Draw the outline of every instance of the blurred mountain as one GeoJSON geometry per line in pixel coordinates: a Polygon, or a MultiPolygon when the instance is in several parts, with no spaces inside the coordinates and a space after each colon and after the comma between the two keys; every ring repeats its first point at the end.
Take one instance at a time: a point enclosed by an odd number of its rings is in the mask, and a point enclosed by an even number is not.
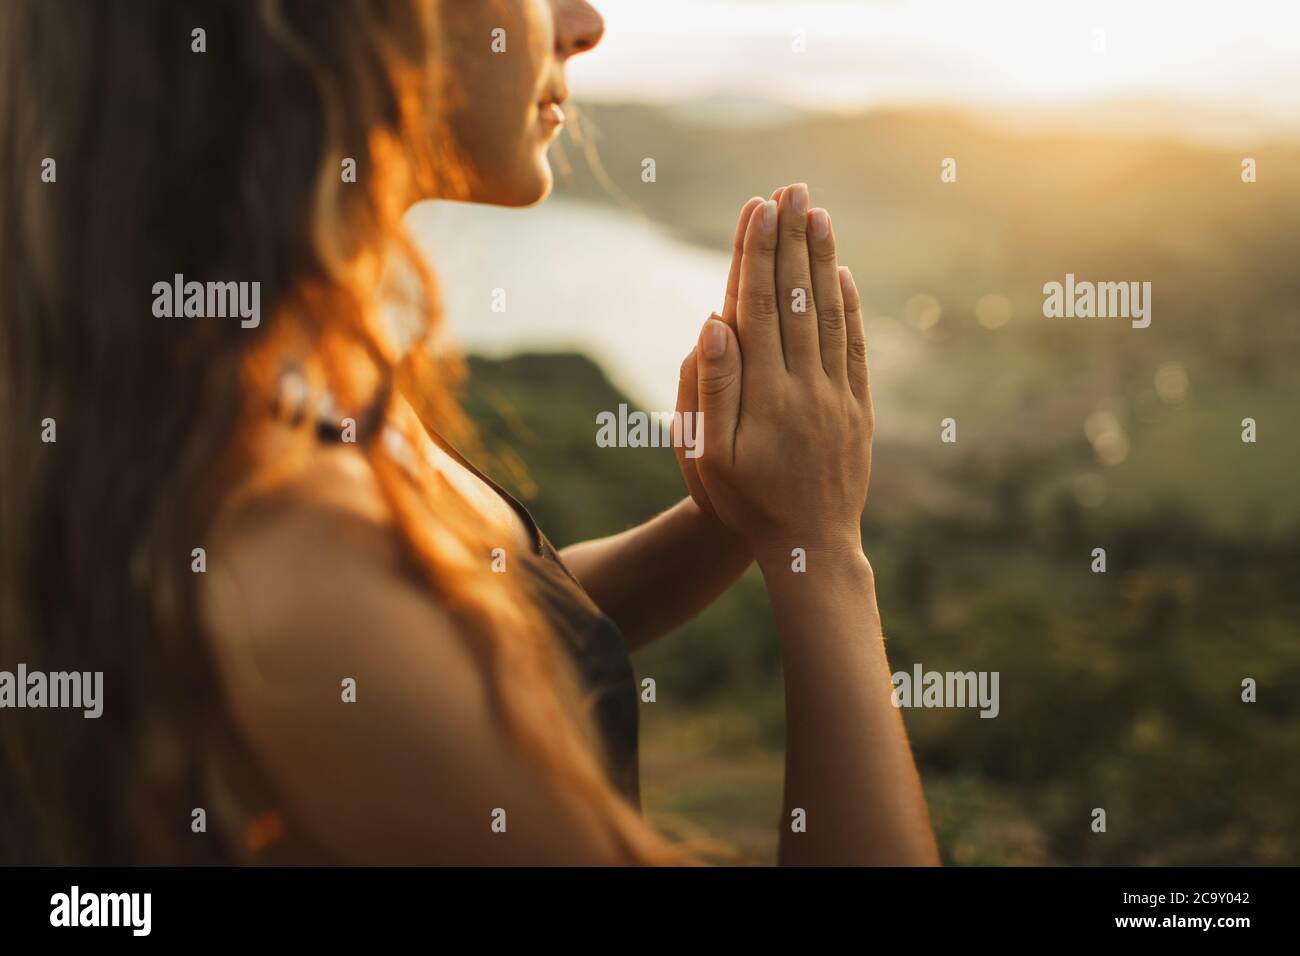
{"type": "Polygon", "coordinates": [[[1291,118],[1252,110],[1243,101],[1231,105],[1188,104],[1184,99],[1151,96],[1143,98],[1120,98],[1078,101],[1036,108],[1020,107],[1014,110],[981,111],[977,115],[980,122],[995,128],[1006,127],[1028,135],[1046,130],[1083,135],[1178,141],[1207,148],[1250,149],[1250,144],[1300,143],[1300,129],[1291,118]]]}
{"type": "Polygon", "coordinates": [[[880,308],[897,315],[909,295],[921,290],[942,298],[976,287],[1006,291],[1016,303],[1041,305],[1041,283],[1070,271],[1078,275],[1129,276],[1160,282],[1165,309],[1203,307],[1230,282],[1235,306],[1244,314],[1261,298],[1275,305],[1274,290],[1300,291],[1290,252],[1300,233],[1300,146],[1248,138],[1235,149],[1196,146],[1162,138],[1065,133],[1015,133],[946,111],[878,112],[854,116],[809,114],[763,128],[696,124],[655,106],[587,106],[580,113],[585,150],[567,149],[573,172],[560,180],[559,192],[599,202],[622,203],[679,234],[715,248],[729,246],[737,211],[746,199],[792,181],[809,182],[814,202],[831,210],[845,263],[851,265],[880,308]],[[957,182],[940,182],[941,163],[948,157],[957,163],[957,182]],[[1256,160],[1259,182],[1242,183],[1242,159],[1256,160]],[[643,163],[655,163],[655,181],[643,182],[643,163]]]}

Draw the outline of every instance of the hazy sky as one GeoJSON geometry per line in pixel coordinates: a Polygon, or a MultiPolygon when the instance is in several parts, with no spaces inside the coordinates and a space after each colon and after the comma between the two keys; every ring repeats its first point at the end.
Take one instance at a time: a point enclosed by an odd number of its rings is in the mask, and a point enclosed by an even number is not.
{"type": "Polygon", "coordinates": [[[1117,95],[1172,95],[1188,102],[1300,122],[1300,2],[1288,0],[595,0],[609,24],[605,46],[571,65],[575,92],[585,98],[673,100],[736,96],[783,100],[805,106],[851,108],[869,104],[930,101],[992,105],[1008,101],[1051,102],[1117,95]],[[791,50],[796,29],[806,32],[806,53],[791,50]]]}

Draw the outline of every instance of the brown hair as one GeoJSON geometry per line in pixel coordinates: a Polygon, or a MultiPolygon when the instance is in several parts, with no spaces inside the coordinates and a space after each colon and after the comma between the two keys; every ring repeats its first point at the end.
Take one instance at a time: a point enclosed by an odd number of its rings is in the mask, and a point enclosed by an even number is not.
{"type": "MultiPolygon", "coordinates": [[[[247,833],[227,832],[220,841],[191,841],[183,828],[204,789],[202,750],[226,738],[229,723],[201,629],[190,551],[255,467],[253,438],[275,387],[277,346],[286,328],[305,330],[324,369],[326,386],[346,408],[395,391],[409,396],[425,426],[464,434],[452,391],[456,366],[418,347],[400,360],[360,264],[395,254],[410,265],[430,333],[437,325],[434,279],[401,230],[402,203],[427,182],[457,183],[458,163],[438,142],[438,4],[431,0],[261,0],[253,5],[147,0],[119,6],[66,0],[10,0],[0,8],[0,498],[0,663],[45,670],[103,671],[114,702],[97,721],[75,712],[6,715],[0,757],[0,861],[11,863],[188,863],[244,860],[247,833]],[[248,278],[261,283],[262,325],[155,318],[148,289],[177,273],[200,279],[248,278]],[[357,164],[357,183],[343,183],[340,164],[350,156],[357,164]],[[206,54],[191,52],[197,28],[206,31],[206,54]],[[40,440],[45,419],[55,421],[57,441],[40,440]],[[45,159],[55,160],[53,183],[42,180],[45,159]]],[[[372,436],[363,444],[415,572],[456,621],[479,661],[501,721],[558,792],[603,822],[631,862],[683,860],[612,787],[595,753],[569,665],[532,604],[488,569],[489,542],[468,508],[441,482],[413,480],[372,436]]],[[[258,817],[259,841],[279,823],[258,817]]]]}

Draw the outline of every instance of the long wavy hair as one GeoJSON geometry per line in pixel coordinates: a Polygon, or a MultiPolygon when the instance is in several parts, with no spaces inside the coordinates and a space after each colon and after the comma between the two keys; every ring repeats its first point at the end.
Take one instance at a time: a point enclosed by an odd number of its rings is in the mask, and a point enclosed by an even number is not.
{"type": "MultiPolygon", "coordinates": [[[[103,672],[110,703],[98,721],[70,712],[8,711],[0,723],[0,862],[55,864],[243,862],[268,838],[261,811],[276,804],[266,777],[250,767],[240,811],[221,815],[217,840],[193,840],[187,825],[192,808],[203,805],[212,754],[243,750],[234,733],[204,634],[191,552],[233,496],[274,486],[253,450],[273,399],[286,329],[308,337],[329,391],[343,408],[405,395],[425,427],[465,435],[453,391],[459,365],[418,346],[401,355],[385,322],[371,266],[398,259],[418,290],[406,304],[421,311],[426,336],[438,330],[435,280],[402,230],[403,203],[437,180],[444,194],[465,180],[440,121],[450,86],[438,72],[440,25],[455,12],[432,0],[259,0],[252,2],[5,0],[0,12],[0,667],[103,672]],[[250,279],[261,283],[262,324],[155,318],[151,289],[178,273],[198,279],[250,279]],[[355,183],[340,175],[348,159],[356,163],[355,183]]],[[[560,793],[606,826],[631,863],[684,860],[614,789],[601,765],[570,665],[526,594],[489,568],[486,530],[445,482],[413,479],[371,434],[361,440],[414,573],[457,622],[481,666],[498,715],[516,743],[560,793]]]]}

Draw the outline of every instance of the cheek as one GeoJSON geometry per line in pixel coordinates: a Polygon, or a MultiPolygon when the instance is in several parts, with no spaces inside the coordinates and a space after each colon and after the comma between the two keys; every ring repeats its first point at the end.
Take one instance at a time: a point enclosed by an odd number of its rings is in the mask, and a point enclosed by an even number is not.
{"type": "Polygon", "coordinates": [[[553,16],[551,9],[550,0],[534,0],[528,8],[525,14],[529,58],[532,63],[535,76],[540,77],[541,73],[548,67],[554,55],[555,39],[553,16]]]}
{"type": "Polygon", "coordinates": [[[463,158],[469,167],[471,191],[470,200],[511,205],[531,203],[539,199],[549,184],[549,167],[545,158],[545,140],[540,129],[534,93],[508,100],[493,97],[484,101],[481,108],[463,113],[455,127],[456,137],[463,158]]]}
{"type": "Polygon", "coordinates": [[[544,157],[545,141],[539,119],[537,105],[545,77],[551,68],[553,36],[547,0],[524,0],[515,3],[483,4],[483,11],[460,21],[448,35],[450,49],[457,51],[448,62],[451,106],[450,127],[460,155],[468,168],[472,201],[516,205],[537,201],[549,186],[550,172],[544,157]],[[496,7],[497,16],[485,11],[496,7]]]}
{"type": "MultiPolygon", "coordinates": [[[[503,195],[535,190],[539,176],[550,173],[545,158],[547,140],[539,119],[536,86],[531,75],[521,71],[509,84],[509,96],[498,86],[498,96],[490,97],[473,119],[477,133],[470,138],[470,159],[482,189],[488,193],[481,201],[507,201],[503,195]]],[[[514,201],[529,202],[541,197],[519,198],[516,194],[514,201]]]]}

